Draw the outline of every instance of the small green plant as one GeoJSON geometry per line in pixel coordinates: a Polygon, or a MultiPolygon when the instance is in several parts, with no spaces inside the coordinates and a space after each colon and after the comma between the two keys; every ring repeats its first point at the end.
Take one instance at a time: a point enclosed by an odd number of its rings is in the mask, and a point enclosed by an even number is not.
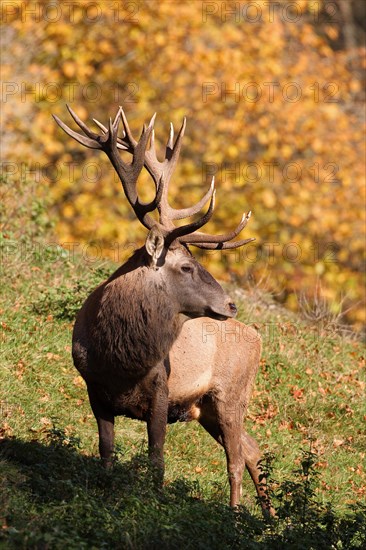
{"type": "Polygon", "coordinates": [[[50,444],[55,447],[67,447],[75,450],[80,448],[80,438],[75,436],[66,434],[65,430],[57,425],[58,424],[53,420],[53,426],[46,431],[46,437],[50,444]]]}
{"type": "Polygon", "coordinates": [[[266,542],[271,541],[271,548],[276,549],[288,548],[302,550],[309,550],[350,549],[363,548],[366,541],[366,506],[361,505],[352,507],[352,511],[343,518],[339,518],[331,502],[321,502],[318,494],[320,472],[316,469],[318,457],[311,447],[307,450],[302,450],[301,456],[298,460],[299,467],[293,470],[292,477],[280,482],[275,481],[274,477],[275,473],[274,456],[269,453],[263,458],[263,471],[269,483],[269,492],[272,503],[276,510],[276,517],[270,520],[266,542]]]}

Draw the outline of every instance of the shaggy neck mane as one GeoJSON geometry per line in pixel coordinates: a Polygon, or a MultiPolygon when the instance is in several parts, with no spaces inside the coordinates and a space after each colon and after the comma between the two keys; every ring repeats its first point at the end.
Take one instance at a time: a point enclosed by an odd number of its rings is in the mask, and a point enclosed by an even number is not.
{"type": "Polygon", "coordinates": [[[167,356],[172,345],[178,336],[183,323],[175,313],[165,290],[165,285],[157,273],[145,266],[135,268],[126,272],[127,265],[139,255],[139,250],[123,268],[117,271],[105,284],[101,298],[99,310],[93,336],[94,349],[100,361],[110,367],[132,376],[144,374],[167,356]]]}

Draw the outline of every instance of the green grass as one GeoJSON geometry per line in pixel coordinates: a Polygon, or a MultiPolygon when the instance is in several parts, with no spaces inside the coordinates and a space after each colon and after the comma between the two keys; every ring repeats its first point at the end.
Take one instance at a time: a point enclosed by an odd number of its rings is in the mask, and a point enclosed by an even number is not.
{"type": "Polygon", "coordinates": [[[224,452],[197,423],[169,426],[165,449],[166,465],[165,485],[162,491],[157,491],[146,459],[146,424],[119,418],[116,425],[116,464],[111,472],[103,471],[97,458],[97,432],[83,382],[72,364],[70,352],[72,320],[83,299],[114,267],[110,264],[86,264],[81,257],[72,257],[60,249],[47,247],[47,223],[39,223],[44,213],[40,208],[29,225],[14,222],[1,241],[3,277],[1,292],[0,457],[0,548],[77,549],[88,548],[214,548],[299,548],[362,548],[365,541],[365,412],[364,345],[351,335],[341,334],[329,319],[313,325],[275,305],[270,298],[254,289],[244,292],[236,288],[230,289],[240,307],[240,319],[256,326],[263,336],[263,356],[246,422],[247,431],[256,437],[266,456],[265,467],[270,471],[271,491],[279,517],[268,523],[262,519],[252,483],[245,473],[242,505],[235,513],[227,505],[229,493],[224,452]]]}

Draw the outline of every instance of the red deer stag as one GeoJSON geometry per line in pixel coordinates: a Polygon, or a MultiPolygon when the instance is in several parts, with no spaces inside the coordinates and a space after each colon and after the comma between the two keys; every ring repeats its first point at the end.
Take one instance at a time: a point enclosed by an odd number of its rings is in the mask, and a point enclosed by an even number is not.
{"type": "Polygon", "coordinates": [[[122,107],[107,128],[95,120],[103,134],[94,133],[68,106],[69,113],[85,135],[78,134],[55,116],[55,120],[65,132],[86,147],[104,150],[120,178],[127,198],[140,222],[149,230],[145,245],[88,297],[76,319],[73,335],[73,354],[74,364],[86,382],[91,406],[98,424],[100,456],[107,467],[111,464],[114,442],[114,416],[122,415],[147,422],[149,454],[153,462],[163,468],[163,448],[167,423],[196,419],[225,448],[230,484],[230,504],[235,507],[240,501],[243,470],[246,466],[252,478],[265,513],[272,513],[259,464],[261,456],[257,443],[241,428],[259,362],[261,345],[259,336],[254,330],[230,318],[236,316],[236,308],[217,282],[192,256],[187,248],[189,244],[209,249],[218,248],[223,249],[239,247],[254,239],[232,241],[246,225],[251,213],[244,216],[235,230],[227,234],[215,236],[197,232],[211,217],[215,200],[214,181],[203,198],[193,207],[178,210],[170,207],[167,198],[169,182],[178,160],[185,127],[185,119],[175,141],[172,126],[163,162],[157,160],[154,141],[154,116],[137,141],[133,138],[122,107]],[[155,183],[155,198],[149,203],[141,203],[137,193],[137,179],[144,165],[155,183]],[[196,221],[176,227],[172,221],[197,214],[209,199],[210,203],[206,214],[196,221]],[[225,321],[226,342],[219,335],[213,320],[225,321]],[[117,149],[125,150],[132,154],[132,164],[124,163],[117,149]],[[155,222],[149,213],[157,208],[160,222],[155,222]],[[120,120],[125,128],[122,137],[117,136],[120,120]]]}

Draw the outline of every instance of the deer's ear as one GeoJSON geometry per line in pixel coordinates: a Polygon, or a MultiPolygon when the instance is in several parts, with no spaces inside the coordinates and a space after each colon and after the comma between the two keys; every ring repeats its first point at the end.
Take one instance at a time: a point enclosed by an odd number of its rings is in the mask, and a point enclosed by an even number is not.
{"type": "Polygon", "coordinates": [[[164,248],[164,237],[161,231],[157,225],[154,225],[151,230],[150,230],[146,240],[145,245],[146,250],[150,257],[150,264],[152,267],[156,267],[157,263],[163,252],[164,248]]]}

